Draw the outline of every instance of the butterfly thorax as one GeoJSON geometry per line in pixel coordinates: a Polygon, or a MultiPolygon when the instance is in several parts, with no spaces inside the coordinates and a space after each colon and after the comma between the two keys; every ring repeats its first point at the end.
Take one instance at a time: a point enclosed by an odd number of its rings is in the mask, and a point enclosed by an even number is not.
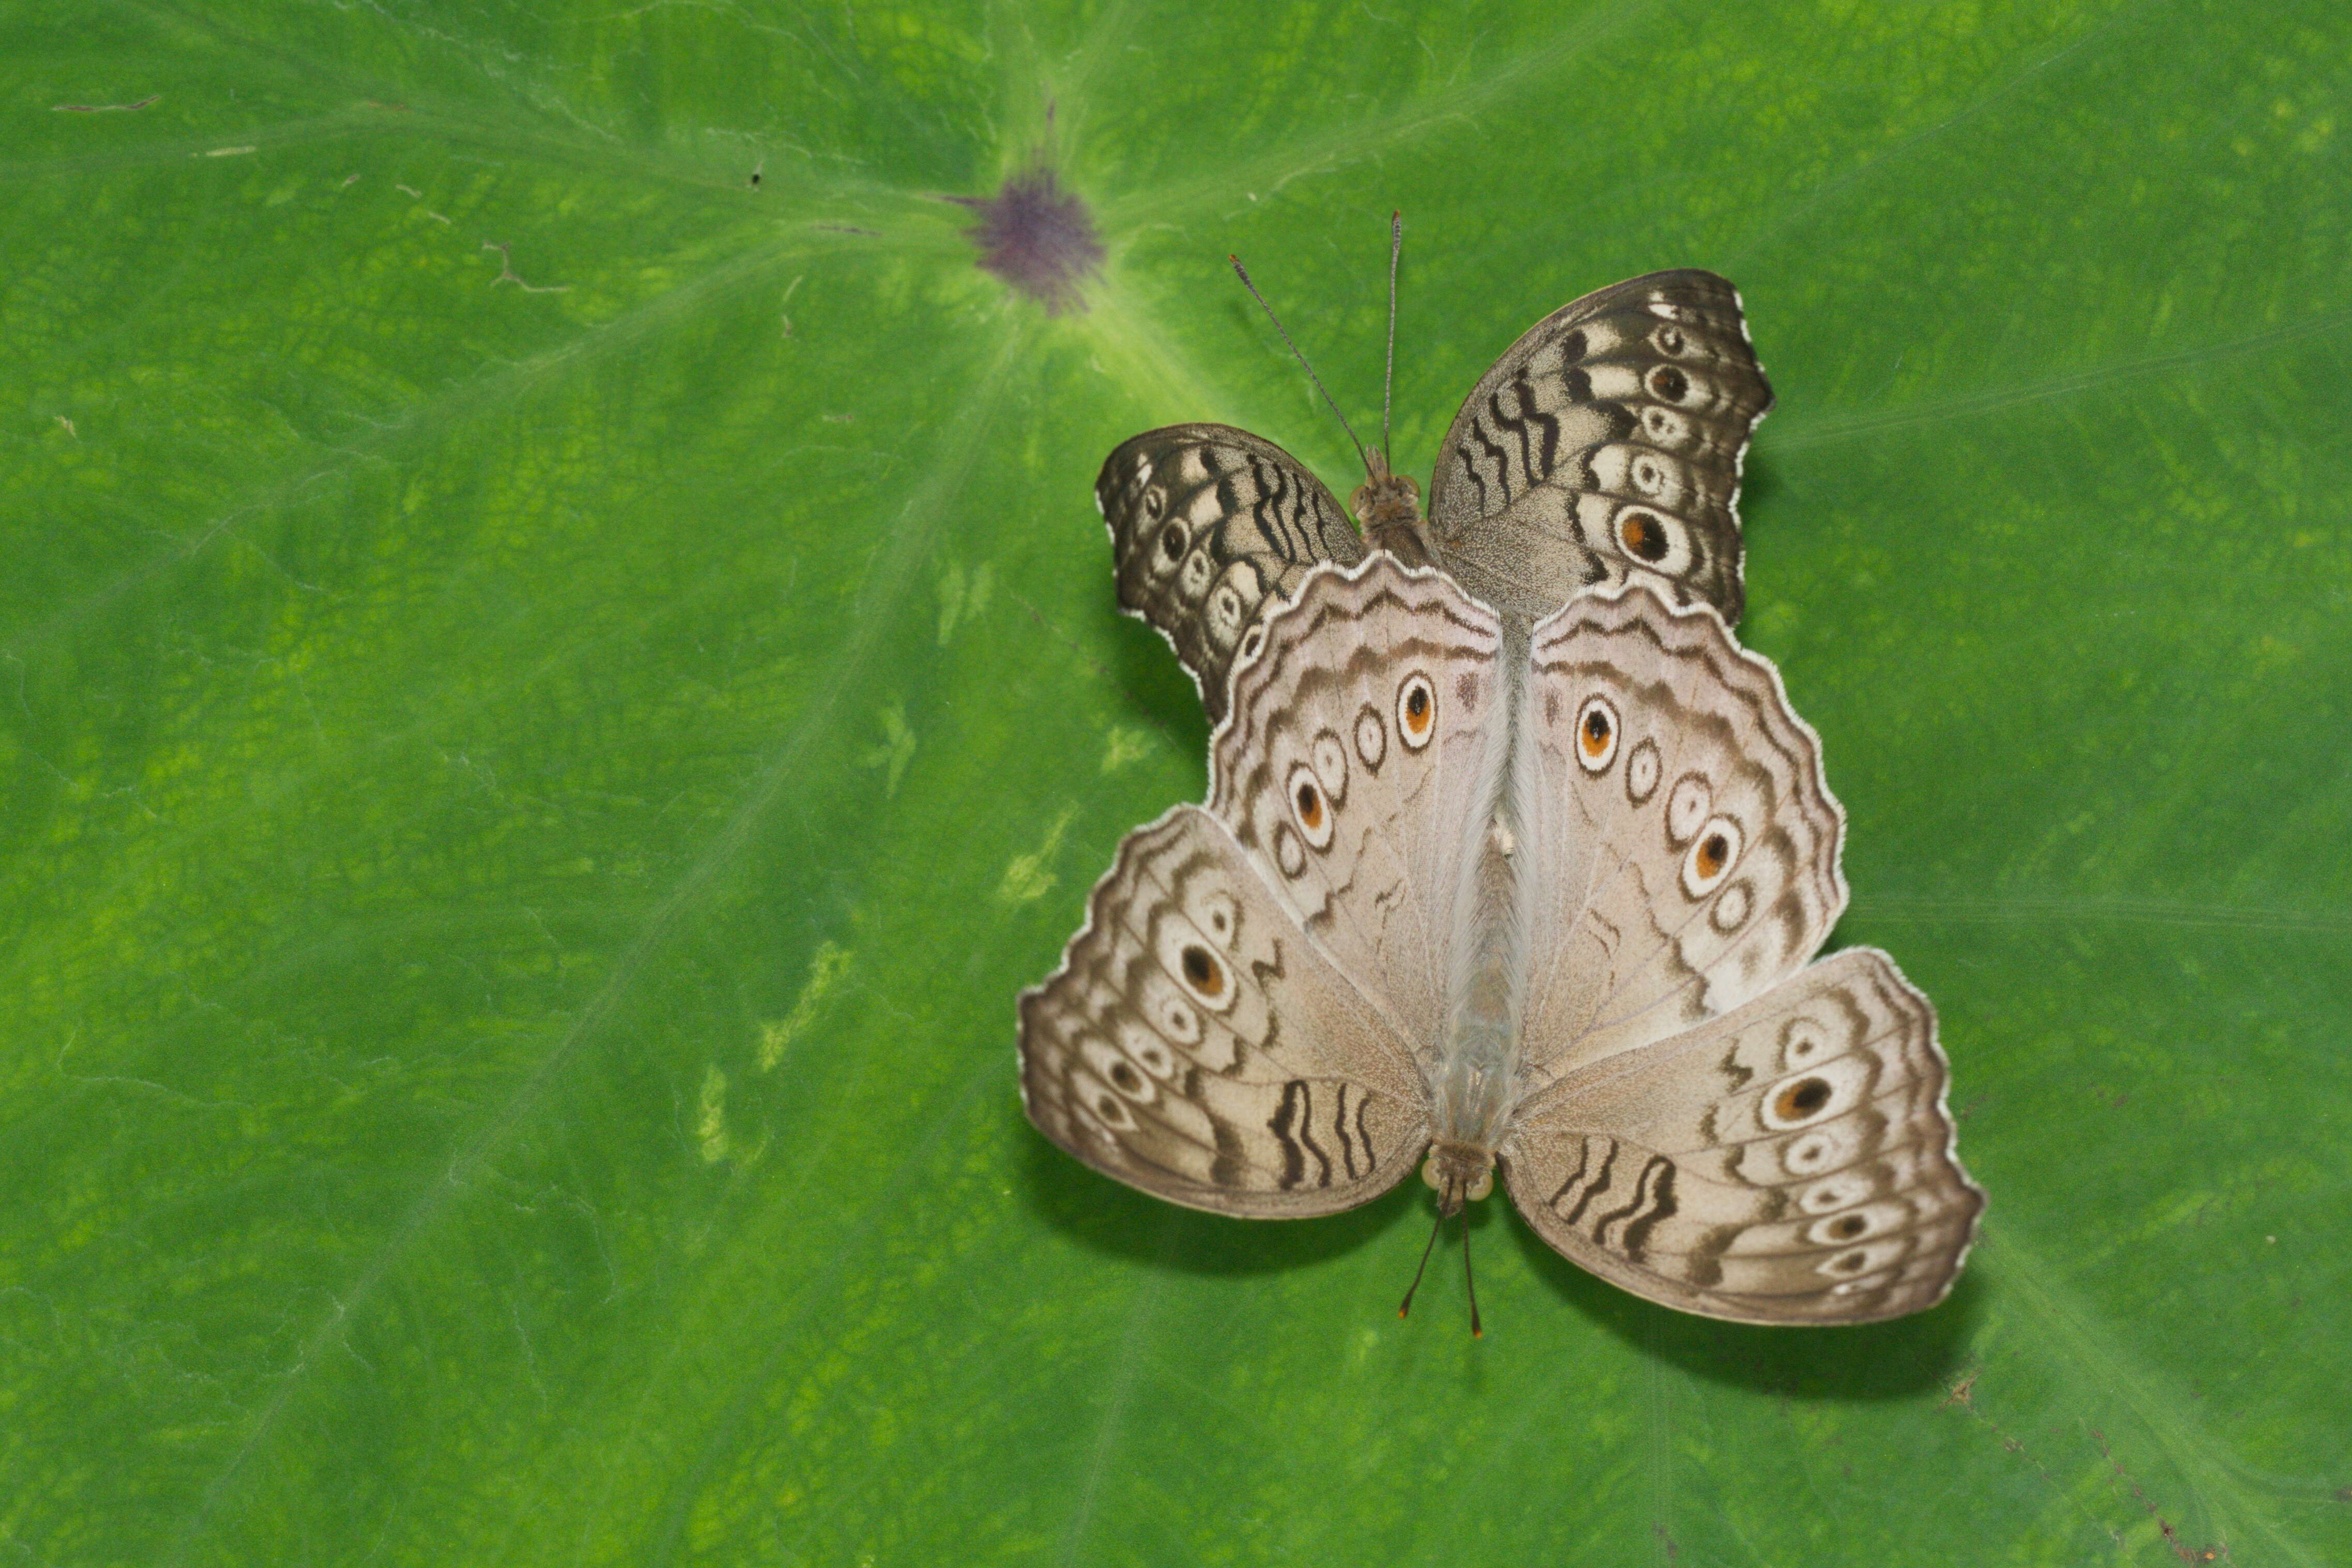
{"type": "Polygon", "coordinates": [[[1437,564],[1422,510],[1418,485],[1410,476],[1389,473],[1385,455],[1375,448],[1366,454],[1368,479],[1350,497],[1349,507],[1360,521],[1368,542],[1392,554],[1406,564],[1419,567],[1437,564]]]}

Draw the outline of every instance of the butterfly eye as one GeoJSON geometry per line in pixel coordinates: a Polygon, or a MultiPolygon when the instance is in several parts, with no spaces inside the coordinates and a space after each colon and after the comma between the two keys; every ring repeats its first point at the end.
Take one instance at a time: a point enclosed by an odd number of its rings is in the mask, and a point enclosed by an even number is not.
{"type": "Polygon", "coordinates": [[[1318,850],[1327,847],[1331,841],[1334,826],[1325,795],[1312,768],[1302,763],[1294,767],[1290,774],[1288,786],[1294,816],[1308,843],[1318,850]]]}
{"type": "Polygon", "coordinates": [[[1426,746],[1433,733],[1435,704],[1433,685],[1424,674],[1416,673],[1408,678],[1401,689],[1398,703],[1398,721],[1407,747],[1417,751],[1426,746]]]}
{"type": "Polygon", "coordinates": [[[1696,837],[1685,857],[1681,878],[1685,892],[1694,899],[1704,897],[1717,889],[1737,861],[1743,845],[1743,836],[1738,825],[1727,816],[1717,816],[1708,819],[1696,837]]]}
{"type": "Polygon", "coordinates": [[[1613,760],[1619,747],[1620,727],[1616,711],[1607,699],[1597,695],[1589,697],[1579,710],[1575,731],[1575,749],[1579,763],[1587,773],[1597,774],[1606,770],[1613,760]]]}

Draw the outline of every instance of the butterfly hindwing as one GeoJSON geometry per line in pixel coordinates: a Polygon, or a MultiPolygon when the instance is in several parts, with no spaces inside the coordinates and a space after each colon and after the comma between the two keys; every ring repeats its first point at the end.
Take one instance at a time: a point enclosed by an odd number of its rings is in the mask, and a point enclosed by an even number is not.
{"type": "Polygon", "coordinates": [[[1060,1147],[1109,1176],[1187,1206],[1252,1217],[1302,1216],[1348,1209],[1384,1191],[1411,1168],[1427,1141],[1418,1075],[1402,1041],[1312,944],[1223,825],[1198,806],[1182,806],[1129,836],[1088,901],[1088,917],[1054,974],[1020,998],[1023,1098],[1032,1121],[1060,1147]]]}
{"type": "Polygon", "coordinates": [[[1317,563],[1361,560],[1364,551],[1344,511],[1327,488],[1280,447],[1241,430],[1215,424],[1188,424],[1151,430],[1122,443],[1108,456],[1096,483],[1096,498],[1114,543],[1118,603],[1161,632],[1194,679],[1213,726],[1224,713],[1228,673],[1271,597],[1279,604],[1317,563]]]}
{"type": "Polygon", "coordinates": [[[1904,1315],[1940,1301],[1961,1267],[1983,1200],[1953,1154],[1954,1126],[1943,1101],[1948,1075],[1929,1004],[1876,949],[1839,952],[1723,1016],[1678,1036],[1585,1065],[1523,1103],[1499,1156],[1513,1201],[1544,1239],[1580,1266],[1633,1292],[1684,1311],[1758,1323],[1853,1323],[1904,1315]]]}
{"type": "Polygon", "coordinates": [[[1651,584],[1676,605],[1704,601],[1735,625],[1743,610],[1742,545],[1737,505],[1744,454],[1754,426],[1771,405],[1771,392],[1750,345],[1737,289],[1715,273],[1680,269],[1629,279],[1574,300],[1536,324],[1487,372],[1463,404],[1442,445],[1429,495],[1429,523],[1445,565],[1474,595],[1503,611],[1539,618],[1586,589],[1632,581],[1651,584]]]}

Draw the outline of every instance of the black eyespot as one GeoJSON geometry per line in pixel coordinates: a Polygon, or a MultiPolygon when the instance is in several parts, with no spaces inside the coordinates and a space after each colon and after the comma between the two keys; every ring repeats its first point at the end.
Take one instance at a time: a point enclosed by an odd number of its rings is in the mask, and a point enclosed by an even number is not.
{"type": "Polygon", "coordinates": [[[1587,742],[1596,750],[1605,743],[1610,734],[1610,725],[1607,714],[1602,709],[1595,707],[1587,713],[1584,727],[1587,742]]]}
{"type": "Polygon", "coordinates": [[[1647,562],[1655,563],[1664,558],[1670,548],[1668,537],[1663,525],[1656,517],[1643,511],[1628,511],[1620,522],[1620,540],[1629,552],[1647,562]]]}
{"type": "Polygon", "coordinates": [[[1830,1102],[1834,1091],[1828,1080],[1818,1078],[1808,1078],[1788,1087],[1780,1092],[1774,1109],[1782,1121],[1792,1121],[1813,1114],[1830,1102]]]}
{"type": "Polygon", "coordinates": [[[1408,717],[1417,721],[1425,718],[1429,709],[1429,698],[1425,689],[1416,688],[1408,694],[1406,707],[1408,717]]]}
{"type": "Polygon", "coordinates": [[[1717,833],[1707,837],[1702,844],[1697,864],[1697,872],[1702,879],[1713,878],[1722,868],[1729,858],[1729,845],[1724,835],[1717,833]]]}
{"type": "Polygon", "coordinates": [[[1118,1089],[1130,1093],[1139,1090],[1142,1085],[1140,1077],[1132,1067],[1124,1061],[1117,1061],[1110,1067],[1109,1075],[1113,1082],[1118,1089]]]}
{"type": "Polygon", "coordinates": [[[1849,1215],[1836,1222],[1832,1228],[1833,1235],[1842,1239],[1851,1239],[1861,1235],[1867,1227],[1867,1220],[1860,1215],[1849,1215]]]}
{"type": "Polygon", "coordinates": [[[1213,956],[1204,948],[1196,944],[1185,946],[1180,957],[1184,975],[1194,990],[1208,997],[1221,994],[1223,983],[1222,969],[1213,956]]]}
{"type": "Polygon", "coordinates": [[[1672,366],[1658,366],[1652,371],[1647,378],[1650,390],[1662,400],[1672,403],[1679,403],[1688,391],[1688,379],[1679,369],[1672,366]]]}
{"type": "Polygon", "coordinates": [[[1321,817],[1321,809],[1318,793],[1311,784],[1300,783],[1297,792],[1297,805],[1300,817],[1311,829],[1318,825],[1321,817]]]}
{"type": "Polygon", "coordinates": [[[1830,1266],[1837,1271],[1849,1274],[1856,1272],[1864,1267],[1867,1260],[1866,1254],[1857,1251],[1842,1256],[1830,1266]]]}
{"type": "Polygon", "coordinates": [[[1171,562],[1178,560],[1183,555],[1187,541],[1185,531],[1180,523],[1171,522],[1161,531],[1160,545],[1163,554],[1171,562]]]}

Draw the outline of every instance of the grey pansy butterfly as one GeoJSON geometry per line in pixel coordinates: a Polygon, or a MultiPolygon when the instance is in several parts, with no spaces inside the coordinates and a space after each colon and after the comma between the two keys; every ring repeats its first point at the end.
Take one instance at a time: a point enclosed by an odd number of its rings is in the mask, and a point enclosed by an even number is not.
{"type": "MultiPolygon", "coordinates": [[[[1678,269],[1630,279],[1574,300],[1530,328],[1472,389],[1442,443],[1424,520],[1413,479],[1389,472],[1384,447],[1365,452],[1369,479],[1351,499],[1369,542],[1412,564],[1438,564],[1477,597],[1505,613],[1537,618],[1588,588],[1640,581],[1677,605],[1704,601],[1735,625],[1742,612],[1742,549],[1737,506],[1744,451],[1772,395],[1750,345],[1737,289],[1712,272],[1678,269]]],[[[1162,632],[1195,679],[1213,722],[1223,714],[1227,674],[1263,619],[1319,563],[1356,563],[1366,552],[1329,489],[1278,446],[1228,426],[1188,423],[1137,435],[1109,454],[1095,489],[1115,548],[1119,604],[1162,632]]]]}
{"type": "Polygon", "coordinates": [[[1233,671],[1230,711],[1214,732],[1207,806],[1181,805],[1128,837],[1055,973],[1022,996],[1020,1058],[1027,1113],[1052,1141],[1097,1170],[1181,1205],[1253,1218],[1331,1214],[1380,1195],[1418,1163],[1447,1215],[1489,1193],[1497,1167],[1517,1207],[1546,1241],[1591,1271],[1654,1301],[1708,1316],[1763,1323],[1869,1321],[1940,1300],[1960,1268],[1983,1200],[1958,1163],[1932,1009],[1882,952],[1856,948],[1809,964],[1844,905],[1842,812],[1823,784],[1817,737],[1790,708],[1771,664],[1738,647],[1712,607],[1672,605],[1643,584],[1581,595],[1538,623],[1486,608],[1445,576],[1380,554],[1352,568],[1315,567],[1233,671]]]}

